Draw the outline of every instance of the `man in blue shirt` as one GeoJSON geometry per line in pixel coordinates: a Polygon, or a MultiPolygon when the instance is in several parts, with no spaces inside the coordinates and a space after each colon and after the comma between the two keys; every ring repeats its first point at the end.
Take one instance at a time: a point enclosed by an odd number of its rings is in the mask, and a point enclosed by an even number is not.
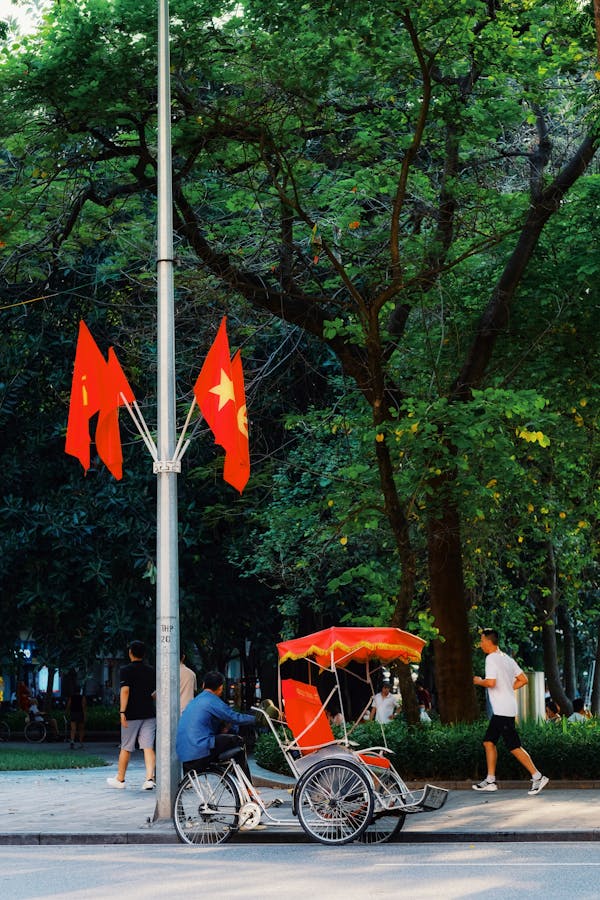
{"type": "Polygon", "coordinates": [[[177,730],[176,743],[177,754],[183,765],[184,773],[199,767],[204,768],[208,762],[217,760],[219,755],[225,751],[237,747],[241,748],[239,762],[251,782],[251,778],[247,763],[243,739],[236,733],[232,733],[227,726],[232,726],[237,730],[238,725],[250,725],[255,723],[255,716],[235,712],[221,698],[224,688],[225,678],[220,672],[208,672],[204,678],[203,691],[187,705],[181,716],[177,730]]]}

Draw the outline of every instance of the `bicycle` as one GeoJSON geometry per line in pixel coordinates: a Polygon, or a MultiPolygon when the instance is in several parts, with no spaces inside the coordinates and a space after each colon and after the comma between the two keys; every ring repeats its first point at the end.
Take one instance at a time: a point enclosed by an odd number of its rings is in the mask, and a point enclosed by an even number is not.
{"type": "MultiPolygon", "coordinates": [[[[174,823],[179,839],[184,843],[208,846],[223,843],[239,830],[250,830],[257,827],[269,807],[280,806],[282,801],[277,799],[268,804],[264,803],[251,784],[242,768],[235,758],[240,752],[240,748],[234,748],[221,754],[218,761],[209,764],[203,769],[189,771],[183,778],[178,788],[174,806],[174,823]]],[[[272,824],[283,824],[276,821],[269,816],[272,824]]]]}
{"type": "Polygon", "coordinates": [[[10,740],[11,730],[10,732],[10,727],[7,721],[3,719],[0,719],[0,742],[6,742],[10,740]]]}
{"type": "MultiPolygon", "coordinates": [[[[52,729],[46,717],[44,720],[36,719],[29,719],[24,726],[24,736],[27,741],[31,743],[42,743],[48,736],[52,729]]],[[[67,720],[63,715],[64,734],[62,738],[59,736],[58,727],[57,727],[56,735],[52,735],[56,741],[61,741],[66,740],[67,726],[67,720]]]]}

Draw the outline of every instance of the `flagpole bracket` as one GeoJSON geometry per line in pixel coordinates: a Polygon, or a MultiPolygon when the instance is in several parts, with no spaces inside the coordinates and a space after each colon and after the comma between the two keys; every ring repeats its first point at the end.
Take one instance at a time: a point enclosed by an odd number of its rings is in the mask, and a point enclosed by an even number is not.
{"type": "Polygon", "coordinates": [[[154,474],[169,473],[174,473],[178,474],[181,473],[181,460],[169,460],[165,461],[157,460],[153,462],[153,470],[154,474]]]}

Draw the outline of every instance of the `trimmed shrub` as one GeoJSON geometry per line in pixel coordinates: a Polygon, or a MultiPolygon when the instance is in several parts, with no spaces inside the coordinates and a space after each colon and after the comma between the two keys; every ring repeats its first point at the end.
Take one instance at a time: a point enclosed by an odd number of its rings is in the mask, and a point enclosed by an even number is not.
{"type": "MultiPolygon", "coordinates": [[[[395,720],[385,728],[385,742],[393,753],[392,762],[401,776],[409,781],[438,780],[479,780],[486,775],[485,757],[482,742],[487,723],[486,719],[473,724],[443,725],[435,723],[410,727],[400,720],[395,720]]],[[[563,721],[563,728],[550,724],[524,724],[518,727],[523,745],[541,771],[552,779],[600,779],[600,724],[595,718],[585,723],[573,724],[563,721]]],[[[255,749],[255,758],[259,764],[270,771],[286,774],[290,772],[274,738],[270,733],[259,737],[255,749]]],[[[528,779],[528,774],[500,741],[498,745],[498,780],[528,779]]],[[[360,748],[383,745],[381,727],[373,722],[365,722],[353,731],[352,738],[360,748]]]]}

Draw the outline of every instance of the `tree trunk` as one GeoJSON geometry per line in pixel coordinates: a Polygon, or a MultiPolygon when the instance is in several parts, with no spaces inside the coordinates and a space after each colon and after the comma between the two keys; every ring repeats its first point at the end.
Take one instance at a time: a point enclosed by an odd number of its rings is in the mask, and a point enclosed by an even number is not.
{"type": "Polygon", "coordinates": [[[600,714],[600,625],[599,630],[596,647],[593,681],[592,685],[591,708],[592,714],[596,716],[600,714]]]}
{"type": "Polygon", "coordinates": [[[542,637],[545,675],[549,691],[552,698],[560,707],[561,714],[570,715],[572,711],[572,705],[564,689],[560,676],[558,661],[555,624],[553,617],[545,620],[542,625],[542,637]]]}
{"type": "Polygon", "coordinates": [[[411,672],[410,666],[406,664],[400,664],[396,670],[398,675],[400,692],[402,697],[402,710],[408,723],[413,725],[418,723],[420,719],[419,714],[419,710],[416,698],[416,694],[411,672]]]}
{"type": "Polygon", "coordinates": [[[440,636],[434,648],[439,713],[442,722],[476,721],[479,714],[473,682],[472,653],[463,578],[459,515],[456,509],[449,503],[444,503],[439,512],[431,514],[428,523],[428,546],[430,589],[430,604],[440,636]]]}
{"type": "Polygon", "coordinates": [[[542,616],[542,636],[545,674],[549,690],[553,700],[557,702],[563,715],[570,715],[572,711],[572,705],[565,691],[560,675],[557,647],[555,617],[558,601],[558,591],[556,565],[553,543],[549,540],[546,544],[545,591],[541,593],[541,598],[538,603],[542,616]]]}
{"type": "Polygon", "coordinates": [[[577,676],[577,671],[574,635],[570,617],[568,611],[563,604],[559,604],[557,608],[557,622],[563,633],[563,681],[567,695],[572,700],[578,695],[577,676]]]}

